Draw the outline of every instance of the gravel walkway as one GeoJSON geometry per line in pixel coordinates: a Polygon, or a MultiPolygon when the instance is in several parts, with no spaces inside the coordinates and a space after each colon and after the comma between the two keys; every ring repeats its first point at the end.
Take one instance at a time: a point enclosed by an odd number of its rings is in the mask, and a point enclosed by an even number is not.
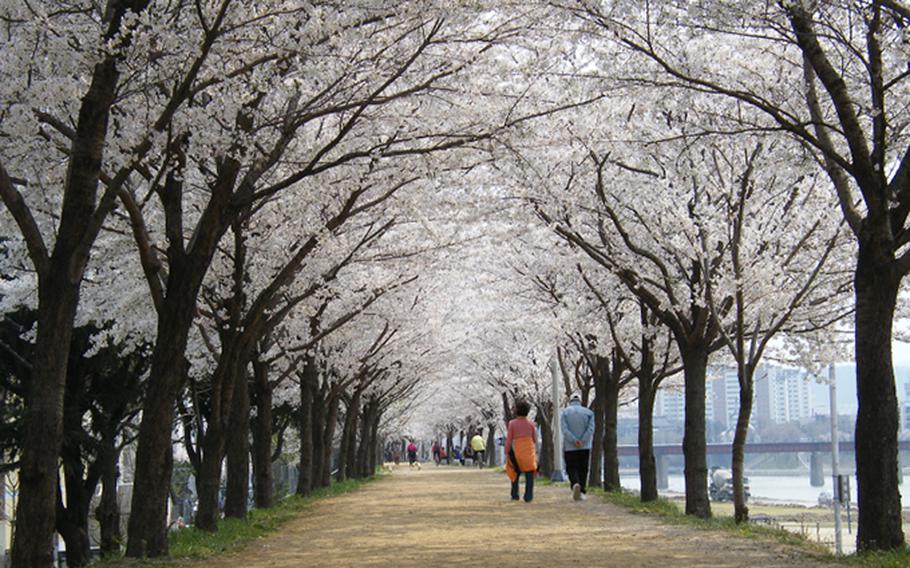
{"type": "Polygon", "coordinates": [[[636,515],[595,498],[575,503],[565,488],[537,486],[533,503],[511,502],[505,474],[466,468],[425,466],[420,472],[403,465],[385,479],[369,484],[358,491],[318,502],[312,511],[287,524],[280,533],[256,541],[238,552],[209,561],[200,566],[265,568],[369,566],[468,566],[513,567],[591,566],[668,568],[673,567],[811,567],[824,565],[792,547],[745,539],[722,533],[668,525],[643,515],[636,515]]]}

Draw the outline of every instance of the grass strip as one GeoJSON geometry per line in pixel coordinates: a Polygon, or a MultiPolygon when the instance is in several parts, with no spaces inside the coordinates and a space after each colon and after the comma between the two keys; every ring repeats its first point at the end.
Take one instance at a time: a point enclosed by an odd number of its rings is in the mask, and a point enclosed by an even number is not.
{"type": "Polygon", "coordinates": [[[220,519],[217,532],[209,532],[190,527],[173,531],[169,535],[170,557],[161,559],[129,559],[120,557],[99,560],[90,564],[90,568],[120,568],[146,566],[165,567],[188,565],[191,561],[204,559],[240,548],[243,544],[278,531],[284,524],[303,513],[311,509],[314,502],[353,491],[367,483],[380,477],[376,476],[362,480],[350,480],[334,483],[329,487],[316,489],[311,495],[304,497],[293,495],[279,501],[274,507],[267,509],[252,509],[247,519],[220,519]]]}
{"type": "Polygon", "coordinates": [[[599,496],[608,502],[625,508],[635,513],[653,515],[668,523],[687,526],[702,530],[720,530],[743,537],[760,540],[769,540],[783,544],[798,547],[817,560],[851,566],[883,568],[907,568],[910,564],[910,548],[901,551],[881,552],[870,552],[838,557],[830,552],[827,547],[809,540],[804,536],[784,529],[748,523],[736,524],[732,517],[714,517],[710,519],[703,519],[685,514],[674,501],[662,498],[646,503],[641,502],[639,493],[630,491],[606,492],[599,488],[593,487],[588,489],[588,493],[599,496]]]}
{"type": "Polygon", "coordinates": [[[910,566],[910,546],[902,551],[880,552],[867,552],[841,558],[841,560],[844,564],[852,566],[883,568],[905,568],[910,566]]]}

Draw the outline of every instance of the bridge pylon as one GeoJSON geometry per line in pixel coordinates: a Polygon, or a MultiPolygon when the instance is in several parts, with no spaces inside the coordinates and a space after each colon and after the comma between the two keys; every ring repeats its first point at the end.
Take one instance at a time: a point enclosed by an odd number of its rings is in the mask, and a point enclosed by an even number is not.
{"type": "Polygon", "coordinates": [[[823,487],[825,483],[825,476],[823,460],[823,454],[820,452],[812,452],[810,455],[810,483],[812,487],[823,487]]]}

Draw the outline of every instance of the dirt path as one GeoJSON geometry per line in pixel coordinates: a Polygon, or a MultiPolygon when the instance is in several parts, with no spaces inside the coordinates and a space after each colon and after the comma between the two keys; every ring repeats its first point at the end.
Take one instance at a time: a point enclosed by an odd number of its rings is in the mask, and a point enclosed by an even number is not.
{"type": "Polygon", "coordinates": [[[785,546],[737,538],[729,535],[683,527],[663,525],[647,517],[634,514],[596,499],[575,503],[566,488],[536,487],[533,503],[511,502],[505,474],[454,467],[426,467],[420,472],[400,466],[389,478],[373,483],[353,493],[318,502],[313,511],[289,523],[279,534],[254,542],[241,551],[206,563],[201,566],[261,568],[367,566],[613,566],[625,568],[642,567],[809,567],[822,565],[785,546]]]}

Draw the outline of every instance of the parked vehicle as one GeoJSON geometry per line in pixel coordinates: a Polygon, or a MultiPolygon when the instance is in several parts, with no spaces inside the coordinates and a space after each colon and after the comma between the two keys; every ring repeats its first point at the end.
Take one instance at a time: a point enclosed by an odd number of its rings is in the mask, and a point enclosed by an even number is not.
{"type": "MultiPolygon", "coordinates": [[[[715,467],[710,470],[710,476],[709,495],[711,500],[720,502],[733,500],[733,478],[731,470],[715,467]]],[[[747,476],[744,480],[744,493],[747,501],[750,496],[749,480],[747,476]]]]}

